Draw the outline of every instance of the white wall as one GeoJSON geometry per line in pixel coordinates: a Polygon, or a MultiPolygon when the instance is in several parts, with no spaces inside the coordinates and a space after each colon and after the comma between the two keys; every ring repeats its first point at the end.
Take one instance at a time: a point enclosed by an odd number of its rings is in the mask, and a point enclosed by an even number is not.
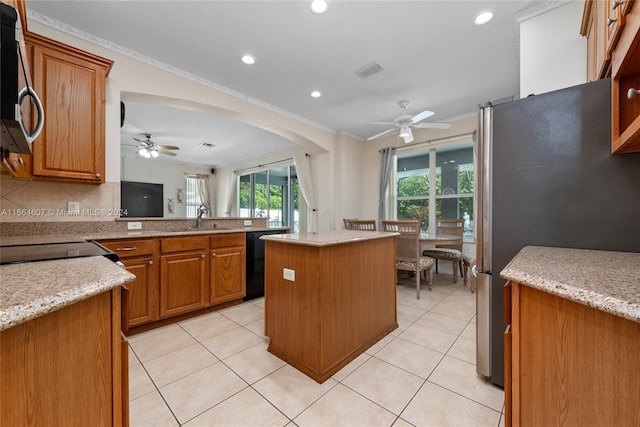
{"type": "Polygon", "coordinates": [[[520,97],[525,97],[531,94],[538,94],[576,85],[586,82],[586,39],[580,35],[580,29],[584,4],[583,0],[576,0],[545,13],[521,22],[520,27],[520,97]]]}

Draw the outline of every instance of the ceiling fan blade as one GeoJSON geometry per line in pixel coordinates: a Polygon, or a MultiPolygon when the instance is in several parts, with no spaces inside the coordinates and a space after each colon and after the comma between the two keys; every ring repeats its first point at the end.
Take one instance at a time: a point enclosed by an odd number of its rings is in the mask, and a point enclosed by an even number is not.
{"type": "Polygon", "coordinates": [[[176,146],[162,145],[156,145],[159,149],[172,150],[180,150],[180,148],[176,146]]]}
{"type": "Polygon", "coordinates": [[[385,131],[375,135],[368,138],[366,139],[368,140],[372,140],[377,138],[394,131],[396,130],[394,127],[393,129],[389,129],[385,131]]]}
{"type": "Polygon", "coordinates": [[[379,122],[369,122],[369,124],[373,124],[388,125],[388,126],[395,125],[395,122],[383,122],[377,121],[379,122]]]}
{"type": "Polygon", "coordinates": [[[411,125],[415,128],[428,128],[443,129],[447,129],[451,127],[451,123],[436,122],[433,122],[429,123],[422,123],[411,125]]]}
{"type": "Polygon", "coordinates": [[[434,113],[434,112],[426,110],[419,113],[417,114],[411,118],[411,123],[413,124],[425,119],[435,114],[434,113]]]}
{"type": "Polygon", "coordinates": [[[147,142],[146,140],[142,140],[138,138],[134,137],[132,139],[141,143],[145,143],[147,142]]]}
{"type": "Polygon", "coordinates": [[[160,153],[172,156],[176,156],[178,154],[171,151],[170,151],[160,147],[157,147],[157,151],[160,153]]]}

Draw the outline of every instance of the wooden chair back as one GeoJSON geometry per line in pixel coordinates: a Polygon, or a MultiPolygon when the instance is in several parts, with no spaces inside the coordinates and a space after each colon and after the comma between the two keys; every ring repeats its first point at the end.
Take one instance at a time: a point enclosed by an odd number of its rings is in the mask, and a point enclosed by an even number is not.
{"type": "Polygon", "coordinates": [[[351,220],[350,222],[351,228],[349,229],[356,230],[376,231],[376,221],[374,220],[351,220]]]}
{"type": "Polygon", "coordinates": [[[437,234],[438,236],[455,237],[459,237],[460,241],[459,244],[451,245],[436,245],[436,247],[441,248],[445,248],[454,249],[462,251],[462,242],[464,231],[464,218],[454,219],[444,219],[440,218],[442,219],[437,219],[436,224],[437,234]]]}
{"type": "Polygon", "coordinates": [[[419,241],[420,235],[420,220],[398,220],[396,221],[383,221],[383,230],[401,233],[397,238],[397,262],[417,263],[420,256],[420,245],[419,241]]]}
{"type": "Polygon", "coordinates": [[[351,224],[352,221],[357,220],[357,218],[343,218],[344,228],[348,230],[348,229],[352,229],[351,224]]]}

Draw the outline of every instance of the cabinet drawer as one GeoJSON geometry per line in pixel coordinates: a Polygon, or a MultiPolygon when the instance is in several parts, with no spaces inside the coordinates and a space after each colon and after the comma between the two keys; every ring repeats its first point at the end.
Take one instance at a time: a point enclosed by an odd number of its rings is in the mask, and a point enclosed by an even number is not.
{"type": "Polygon", "coordinates": [[[100,242],[101,244],[117,254],[121,258],[127,258],[145,255],[153,255],[156,242],[154,239],[149,239],[145,240],[134,240],[116,241],[100,242]]]}
{"type": "Polygon", "coordinates": [[[186,237],[164,238],[160,239],[160,245],[162,253],[196,250],[206,250],[208,246],[208,237],[196,236],[198,237],[186,237]]]}
{"type": "Polygon", "coordinates": [[[215,248],[229,247],[238,246],[245,246],[245,233],[228,233],[226,234],[218,234],[211,237],[210,244],[212,249],[215,248]]]}

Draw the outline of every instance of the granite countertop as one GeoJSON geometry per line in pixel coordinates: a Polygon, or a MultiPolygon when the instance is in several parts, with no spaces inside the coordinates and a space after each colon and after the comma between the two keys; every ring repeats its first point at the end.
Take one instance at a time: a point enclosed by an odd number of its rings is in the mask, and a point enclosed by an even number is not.
{"type": "Polygon", "coordinates": [[[171,237],[182,236],[210,234],[232,233],[271,230],[288,230],[287,226],[282,228],[242,228],[232,229],[218,228],[188,229],[177,231],[142,230],[122,231],[100,231],[85,233],[48,234],[34,235],[6,236],[1,236],[1,246],[17,245],[52,243],[67,242],[89,240],[109,240],[137,238],[171,237]]]}
{"type": "Polygon", "coordinates": [[[30,320],[122,285],[135,279],[135,276],[103,256],[89,257],[6,265],[0,266],[0,332],[30,320]]]}
{"type": "Polygon", "coordinates": [[[618,252],[531,246],[527,246],[520,251],[501,273],[501,277],[518,282],[537,289],[640,323],[640,253],[618,252]]]}
{"type": "Polygon", "coordinates": [[[335,230],[321,233],[278,234],[276,235],[266,235],[259,238],[263,240],[268,240],[294,244],[320,247],[375,239],[391,237],[399,235],[399,233],[374,231],[346,230],[335,230]]]}

